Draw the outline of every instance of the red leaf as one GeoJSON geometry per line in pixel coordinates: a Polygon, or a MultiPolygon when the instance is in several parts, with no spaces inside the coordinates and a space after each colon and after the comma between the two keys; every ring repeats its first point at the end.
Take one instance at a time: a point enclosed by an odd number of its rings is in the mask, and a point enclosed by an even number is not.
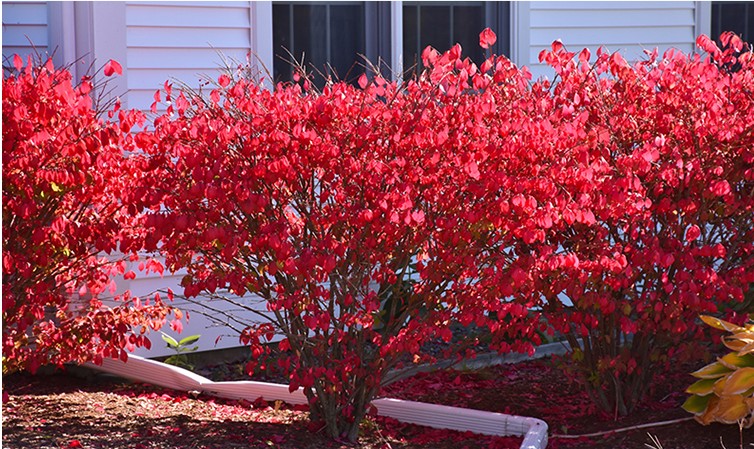
{"type": "Polygon", "coordinates": [[[494,45],[497,39],[496,35],[490,28],[486,28],[479,34],[479,44],[482,48],[487,49],[494,45]]]}
{"type": "Polygon", "coordinates": [[[709,188],[710,192],[717,196],[723,196],[729,194],[731,191],[730,185],[726,180],[721,180],[713,183],[709,188]]]}
{"type": "Polygon", "coordinates": [[[104,68],[104,72],[105,76],[111,76],[114,74],[122,75],[122,66],[116,61],[111,59],[105,64],[104,68]]]}
{"type": "Polygon", "coordinates": [[[22,67],[23,67],[23,61],[21,57],[17,54],[14,54],[13,59],[13,64],[17,71],[21,71],[22,67]]]}
{"type": "Polygon", "coordinates": [[[368,79],[366,75],[367,74],[362,74],[359,78],[358,83],[361,88],[364,89],[367,87],[368,83],[368,79]]]}
{"type": "Polygon", "coordinates": [[[465,167],[467,172],[471,178],[475,180],[479,180],[480,178],[480,173],[477,165],[474,161],[470,161],[465,167]]]}
{"type": "Polygon", "coordinates": [[[170,325],[171,329],[175,332],[180,334],[183,330],[183,326],[182,322],[178,319],[173,319],[175,320],[171,320],[170,325]]]}
{"type": "Polygon", "coordinates": [[[701,234],[699,227],[695,225],[693,225],[687,229],[686,234],[686,240],[690,242],[691,241],[696,240],[701,234]]]}

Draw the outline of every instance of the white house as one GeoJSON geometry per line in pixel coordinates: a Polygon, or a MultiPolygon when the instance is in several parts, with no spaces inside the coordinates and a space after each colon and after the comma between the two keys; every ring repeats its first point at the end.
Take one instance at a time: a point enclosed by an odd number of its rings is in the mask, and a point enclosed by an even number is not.
{"type": "MultiPolygon", "coordinates": [[[[499,35],[495,52],[507,54],[516,64],[529,66],[535,77],[547,75],[547,69],[538,63],[538,53],[558,38],[571,49],[606,47],[609,51],[620,51],[629,59],[642,57],[642,50],[675,48],[692,53],[696,36],[732,28],[747,35],[750,26],[754,32],[754,6],[746,2],[733,3],[690,1],[654,2],[400,2],[292,2],[250,1],[81,2],[7,1],[2,3],[2,51],[4,59],[16,53],[51,55],[57,66],[73,63],[74,76],[82,76],[92,64],[99,67],[111,58],[121,62],[124,74],[113,82],[114,93],[122,98],[124,107],[149,109],[155,91],[168,79],[177,79],[197,88],[199,73],[216,77],[223,56],[244,62],[250,52],[278,79],[290,78],[290,65],[278,56],[285,56],[285,47],[299,59],[302,53],[320,69],[327,60],[338,77],[350,79],[360,68],[353,65],[361,53],[372,61],[383,60],[385,68],[411,68],[420,49],[430,44],[442,51],[457,41],[473,56],[481,56],[477,34],[487,25],[499,35]]],[[[238,345],[233,335],[215,344],[216,337],[229,332],[221,328],[206,328],[210,323],[195,314],[184,335],[202,333],[201,350],[238,345]]],[[[142,277],[120,284],[139,295],[170,286],[178,290],[179,274],[164,277],[142,277]]],[[[153,350],[143,354],[155,356],[168,353],[157,337],[153,350]]]]}

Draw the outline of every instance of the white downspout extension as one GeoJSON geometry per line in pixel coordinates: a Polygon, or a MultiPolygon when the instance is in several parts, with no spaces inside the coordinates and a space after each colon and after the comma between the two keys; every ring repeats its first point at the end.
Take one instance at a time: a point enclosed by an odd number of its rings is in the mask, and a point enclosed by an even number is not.
{"type": "MultiPolygon", "coordinates": [[[[372,401],[372,405],[376,407],[378,416],[390,417],[402,422],[422,425],[435,428],[465,431],[494,436],[520,436],[524,438],[520,449],[544,449],[547,444],[548,427],[544,421],[533,418],[411,401],[384,398],[372,401]]],[[[260,397],[268,401],[280,400],[294,405],[307,403],[307,399],[301,388],[291,393],[287,385],[250,381],[214,382],[184,369],[129,354],[128,362],[124,364],[121,360],[104,359],[102,365],[87,364],[88,367],[129,379],[172,389],[186,391],[196,391],[223,398],[253,401],[260,397]]]]}

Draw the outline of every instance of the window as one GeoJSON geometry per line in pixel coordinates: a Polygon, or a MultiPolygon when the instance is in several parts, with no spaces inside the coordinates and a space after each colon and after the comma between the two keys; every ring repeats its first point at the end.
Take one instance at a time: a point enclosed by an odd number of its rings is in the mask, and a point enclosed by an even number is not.
{"type": "Polygon", "coordinates": [[[498,40],[492,51],[498,54],[509,54],[509,17],[510,11],[508,2],[445,2],[403,2],[403,67],[409,74],[421,69],[421,52],[428,44],[442,52],[448,49],[457,42],[461,45],[464,53],[479,65],[485,58],[485,52],[479,45],[479,33],[487,26],[497,33],[498,40]]]}
{"type": "Polygon", "coordinates": [[[478,35],[486,26],[491,28],[498,34],[498,41],[493,50],[499,54],[509,54],[509,25],[510,7],[508,2],[402,2],[402,49],[391,41],[391,3],[384,1],[360,2],[273,2],[273,75],[276,81],[290,81],[294,70],[289,62],[292,57],[300,62],[303,56],[307,71],[315,74],[315,83],[320,87],[328,76],[354,83],[365,70],[362,55],[372,62],[382,61],[383,76],[389,77],[391,55],[403,55],[403,69],[421,70],[420,53],[428,44],[444,52],[458,41],[466,54],[479,63],[486,56],[478,43],[478,35]]]}
{"type": "Polygon", "coordinates": [[[376,63],[380,57],[389,61],[390,50],[389,35],[389,18],[390,5],[386,2],[273,2],[273,30],[274,76],[276,80],[288,81],[292,79],[293,69],[289,61],[291,57],[289,51],[299,63],[303,58],[306,69],[315,75],[315,83],[321,86],[327,76],[354,83],[364,71],[364,56],[370,61],[376,63]]]}
{"type": "Polygon", "coordinates": [[[751,42],[754,38],[754,2],[720,2],[714,1],[711,6],[711,14],[712,18],[711,29],[711,37],[717,40],[722,32],[727,31],[732,31],[739,35],[745,42],[751,42]]]}

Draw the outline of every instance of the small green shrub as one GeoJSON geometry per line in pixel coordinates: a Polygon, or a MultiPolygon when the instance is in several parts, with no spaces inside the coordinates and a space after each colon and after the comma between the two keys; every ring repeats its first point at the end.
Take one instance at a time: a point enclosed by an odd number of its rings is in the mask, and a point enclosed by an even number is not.
{"type": "Polygon", "coordinates": [[[168,364],[191,370],[193,370],[194,365],[190,363],[186,354],[187,353],[196,351],[199,345],[189,346],[197,342],[201,335],[194,335],[188,336],[180,340],[178,340],[166,334],[161,332],[162,339],[165,341],[168,347],[175,351],[175,354],[166,359],[164,362],[168,364]]]}

